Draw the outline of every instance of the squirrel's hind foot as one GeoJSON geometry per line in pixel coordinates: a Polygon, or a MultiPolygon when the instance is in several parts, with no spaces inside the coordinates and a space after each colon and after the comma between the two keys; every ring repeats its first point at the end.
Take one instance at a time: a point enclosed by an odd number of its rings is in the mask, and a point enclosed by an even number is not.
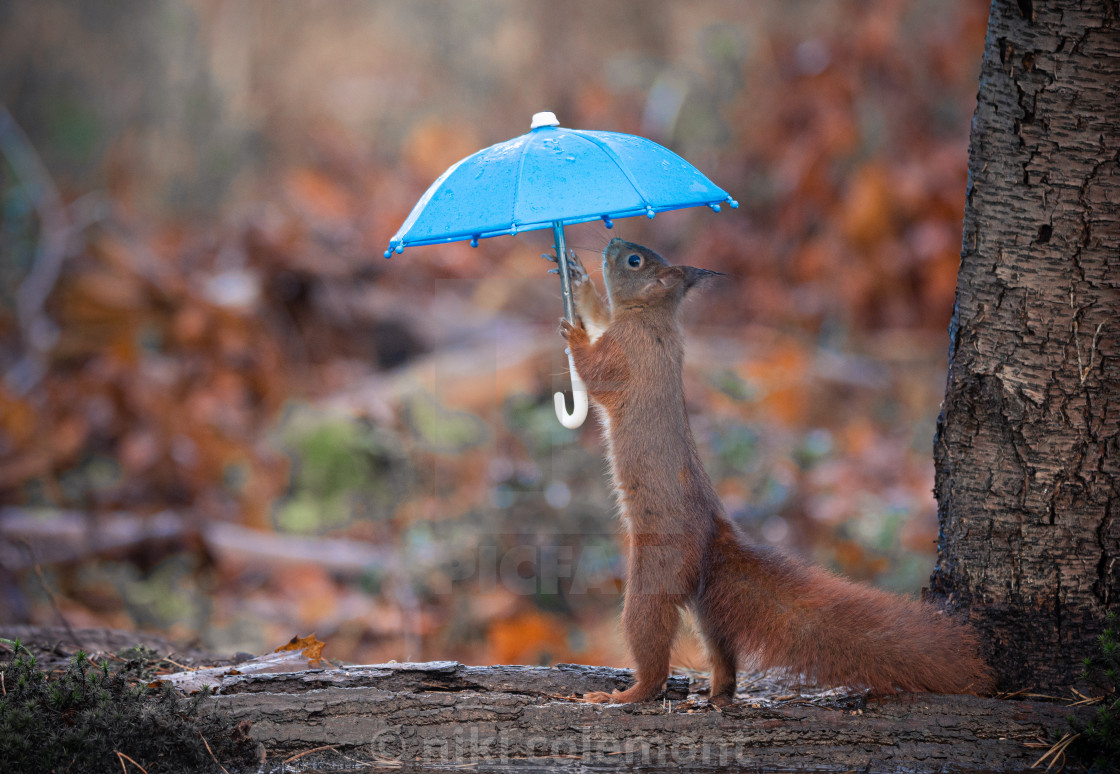
{"type": "Polygon", "coordinates": [[[710,696],[709,703],[713,706],[721,709],[734,703],[734,696],[730,693],[721,693],[716,695],[710,696]]]}
{"type": "Polygon", "coordinates": [[[616,690],[610,693],[602,692],[590,692],[584,695],[584,700],[591,703],[608,703],[612,704],[633,703],[655,699],[661,689],[650,690],[638,683],[625,691],[616,690]]]}

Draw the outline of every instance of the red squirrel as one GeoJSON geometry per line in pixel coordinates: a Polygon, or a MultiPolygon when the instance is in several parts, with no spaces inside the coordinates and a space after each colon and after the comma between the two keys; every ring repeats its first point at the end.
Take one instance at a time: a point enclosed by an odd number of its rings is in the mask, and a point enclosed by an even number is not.
{"type": "Polygon", "coordinates": [[[611,473],[621,514],[630,536],[622,627],[636,668],[636,683],[625,691],[587,693],[587,701],[621,703],[651,700],[663,691],[670,669],[670,653],[683,608],[692,608],[711,661],[710,702],[723,707],[734,699],[737,664],[742,660],[757,668],[783,667],[820,685],[860,687],[880,695],[900,690],[946,693],[985,693],[993,688],[991,672],[979,655],[977,637],[969,626],[952,620],[934,606],[861,585],[746,540],[728,517],[700,459],[686,413],[682,377],[683,347],[678,312],[686,293],[701,280],[717,272],[669,263],[650,249],[615,238],[603,252],[603,274],[610,307],[601,300],[576,256],[570,264],[577,312],[575,324],[562,319],[560,329],[604,427],[611,473]]]}

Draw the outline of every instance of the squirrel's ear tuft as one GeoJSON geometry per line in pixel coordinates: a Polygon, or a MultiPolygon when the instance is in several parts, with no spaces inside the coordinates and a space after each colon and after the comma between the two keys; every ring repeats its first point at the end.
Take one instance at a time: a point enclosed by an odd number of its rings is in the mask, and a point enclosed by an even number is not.
{"type": "Polygon", "coordinates": [[[700,281],[708,277],[717,276],[726,276],[721,272],[688,266],[677,266],[672,268],[681,270],[685,289],[686,291],[690,289],[700,281]]]}
{"type": "Polygon", "coordinates": [[[656,279],[648,284],[646,292],[664,292],[679,288],[680,292],[679,299],[699,281],[710,276],[724,276],[721,272],[681,265],[671,265],[658,269],[656,279]]]}

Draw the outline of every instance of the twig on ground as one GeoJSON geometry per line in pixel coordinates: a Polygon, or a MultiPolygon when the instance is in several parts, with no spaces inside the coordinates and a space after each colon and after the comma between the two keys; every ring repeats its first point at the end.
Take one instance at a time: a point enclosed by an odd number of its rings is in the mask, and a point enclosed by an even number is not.
{"type": "Polygon", "coordinates": [[[122,766],[122,771],[127,774],[127,769],[124,762],[126,760],[131,763],[143,773],[148,774],[148,772],[143,767],[130,757],[119,751],[114,750],[114,752],[117,756],[122,766]]]}
{"type": "Polygon", "coordinates": [[[996,694],[996,698],[1001,699],[1007,699],[1022,695],[1033,695],[1027,692],[1034,690],[1034,686],[1030,686],[1011,692],[1005,692],[996,694]]]}
{"type": "MultiPolygon", "coordinates": [[[[326,745],[307,750],[292,756],[284,760],[281,765],[285,766],[298,759],[317,752],[330,751],[334,752],[347,760],[357,763],[364,766],[368,765],[367,763],[350,757],[342,753],[335,746],[326,745]]],[[[391,764],[395,763],[394,768],[403,765],[398,761],[388,761],[378,764],[381,765],[391,764]]]]}
{"type": "Polygon", "coordinates": [[[204,736],[199,731],[199,735],[203,742],[207,750],[211,757],[214,761],[225,774],[229,774],[228,770],[220,763],[214,754],[210,746],[204,736]]]}
{"type": "Polygon", "coordinates": [[[1066,706],[1072,707],[1077,706],[1086,706],[1101,703],[1105,697],[1103,696],[1099,696],[1095,697],[1086,697],[1068,704],[1066,706]]]}
{"type": "Polygon", "coordinates": [[[83,643],[79,638],[62,612],[55,595],[47,581],[40,565],[35,556],[33,547],[27,541],[18,541],[28,553],[32,567],[38,578],[43,589],[47,596],[54,611],[74,643],[80,649],[85,649],[83,643]]]}
{"type": "Polygon", "coordinates": [[[193,667],[181,664],[169,658],[165,657],[160,659],[161,661],[169,663],[179,668],[184,671],[198,671],[201,667],[193,667]]]}
{"type": "Polygon", "coordinates": [[[1029,768],[1038,768],[1047,758],[1052,758],[1046,769],[1048,772],[1059,760],[1063,761],[1062,766],[1058,771],[1064,770],[1065,751],[1071,743],[1080,737],[1080,733],[1074,734],[1067,733],[1045,753],[1036,761],[1029,768]]]}

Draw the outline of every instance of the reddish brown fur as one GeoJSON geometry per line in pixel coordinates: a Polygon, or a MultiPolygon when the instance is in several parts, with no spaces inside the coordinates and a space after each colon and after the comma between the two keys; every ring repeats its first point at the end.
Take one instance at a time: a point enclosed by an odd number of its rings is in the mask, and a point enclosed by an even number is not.
{"type": "Polygon", "coordinates": [[[580,322],[560,326],[606,428],[609,460],[621,511],[630,534],[623,628],[636,665],[637,683],[625,692],[587,694],[592,701],[633,702],[654,698],[663,688],[669,672],[670,651],[684,606],[693,608],[712,661],[711,694],[713,703],[727,704],[734,695],[736,666],[741,658],[760,668],[785,667],[820,684],[866,687],[880,694],[897,690],[954,693],[990,691],[990,671],[979,657],[975,633],[931,606],[854,583],[745,540],[727,516],[700,460],[685,410],[682,374],[683,348],[677,313],[687,290],[710,271],[670,265],[649,249],[616,239],[604,250],[604,273],[611,309],[604,307],[577,261],[573,269],[580,322]],[[582,321],[598,336],[594,343],[582,321]]]}

